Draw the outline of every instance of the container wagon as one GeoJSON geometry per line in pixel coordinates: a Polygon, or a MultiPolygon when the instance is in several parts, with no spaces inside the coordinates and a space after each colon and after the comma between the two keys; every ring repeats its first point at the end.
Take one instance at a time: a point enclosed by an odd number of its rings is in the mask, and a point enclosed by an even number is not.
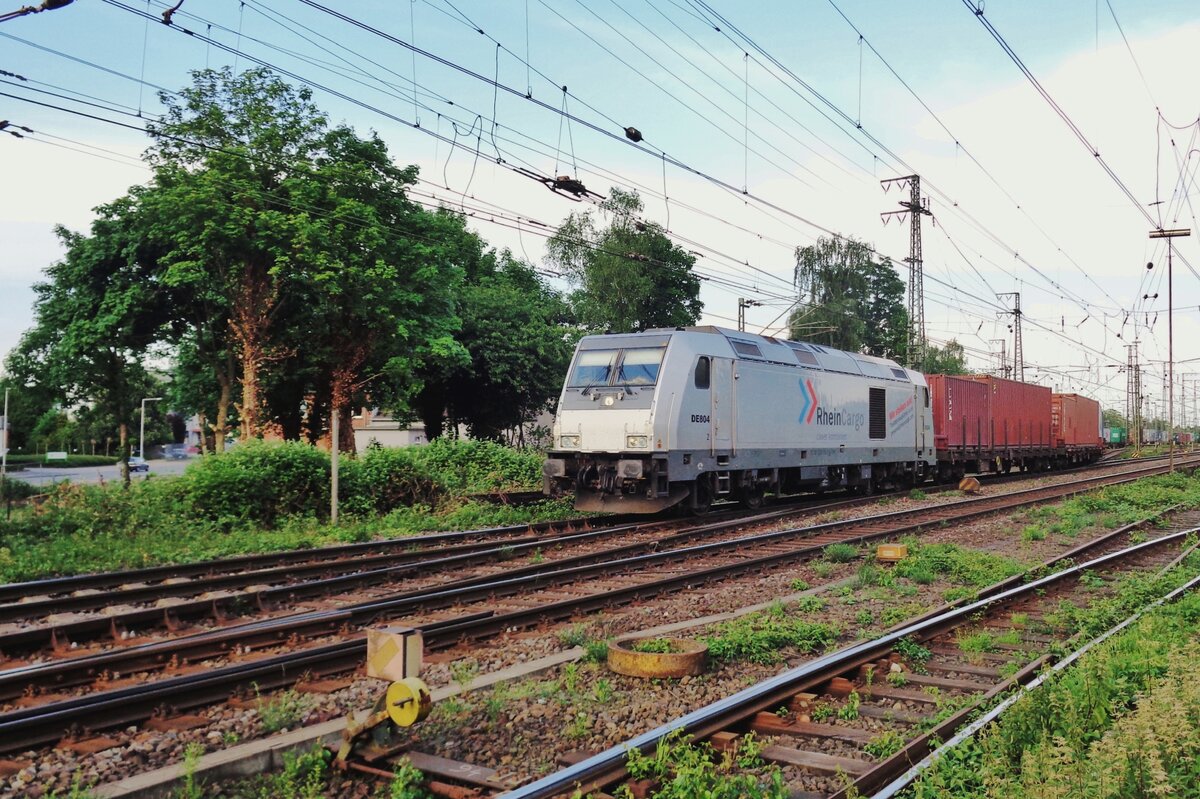
{"type": "Polygon", "coordinates": [[[1106,443],[1111,447],[1120,447],[1125,446],[1128,442],[1127,428],[1121,427],[1106,428],[1105,439],[1106,443]]]}
{"type": "Polygon", "coordinates": [[[1014,467],[1028,471],[1049,469],[1056,458],[1051,429],[1051,392],[1049,388],[986,375],[929,375],[939,473],[941,479],[958,477],[968,472],[1008,472],[1014,467]]]}
{"type": "Polygon", "coordinates": [[[1094,461],[1100,455],[1104,445],[1102,430],[1102,413],[1099,402],[1073,393],[1053,393],[1051,405],[1051,434],[1056,454],[1056,460],[1060,466],[1072,465],[1094,461]]]}

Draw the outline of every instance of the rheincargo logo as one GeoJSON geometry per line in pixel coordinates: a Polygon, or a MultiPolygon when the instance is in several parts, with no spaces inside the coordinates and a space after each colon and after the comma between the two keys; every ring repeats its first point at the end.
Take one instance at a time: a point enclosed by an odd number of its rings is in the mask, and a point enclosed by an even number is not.
{"type": "Polygon", "coordinates": [[[801,424],[816,424],[822,426],[851,426],[856,430],[861,429],[865,420],[864,414],[846,409],[828,410],[821,406],[819,396],[810,379],[801,379],[800,384],[802,400],[802,406],[799,419],[801,424]]]}

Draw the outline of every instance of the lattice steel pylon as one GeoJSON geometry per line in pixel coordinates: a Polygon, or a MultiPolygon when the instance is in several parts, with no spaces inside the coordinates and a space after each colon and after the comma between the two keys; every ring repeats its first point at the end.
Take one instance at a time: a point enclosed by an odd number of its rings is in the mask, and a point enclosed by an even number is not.
{"type": "Polygon", "coordinates": [[[1012,327],[1014,337],[1013,358],[1013,376],[1016,381],[1024,382],[1024,370],[1021,320],[1022,314],[1020,303],[1020,292],[1009,292],[996,294],[998,299],[1009,297],[1014,297],[1014,306],[1012,311],[1004,312],[1014,316],[1014,321],[1012,327]]]}
{"type": "Polygon", "coordinates": [[[892,183],[908,184],[910,189],[910,199],[898,203],[905,210],[882,212],[881,217],[885,224],[894,216],[910,215],[910,254],[906,261],[909,265],[908,298],[909,332],[907,348],[907,366],[924,372],[927,347],[925,324],[923,281],[923,266],[920,219],[924,215],[932,215],[926,198],[922,198],[920,192],[920,179],[918,174],[879,181],[886,192],[892,183]]]}

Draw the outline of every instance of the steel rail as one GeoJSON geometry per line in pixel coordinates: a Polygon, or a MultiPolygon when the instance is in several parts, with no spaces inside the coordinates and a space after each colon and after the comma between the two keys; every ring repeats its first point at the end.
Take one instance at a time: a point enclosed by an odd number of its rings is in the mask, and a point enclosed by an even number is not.
{"type": "Polygon", "coordinates": [[[951,738],[923,758],[898,777],[871,795],[871,799],[889,799],[908,786],[946,752],[977,734],[983,728],[997,719],[1010,707],[1039,686],[1052,675],[1060,672],[1072,665],[1090,650],[1128,627],[1152,610],[1177,600],[1200,585],[1200,576],[1197,576],[1086,643],[1021,687],[986,713],[961,729],[951,738]]]}
{"type": "Polygon", "coordinates": [[[555,773],[503,794],[503,799],[547,799],[565,792],[597,789],[620,777],[625,759],[631,749],[646,751],[670,734],[680,731],[702,737],[724,728],[800,690],[798,686],[843,672],[860,661],[869,660],[889,651],[902,639],[956,624],[993,605],[1028,594],[1081,573],[1184,538],[1197,532],[1200,528],[1191,528],[1127,547],[968,604],[896,629],[878,638],[853,645],[815,659],[676,719],[555,773]]]}
{"type": "MultiPolygon", "coordinates": [[[[397,579],[433,568],[461,567],[506,560],[519,552],[555,545],[577,543],[622,532],[663,525],[660,520],[639,525],[626,525],[615,528],[601,528],[518,544],[507,542],[463,554],[435,558],[419,563],[365,570],[299,583],[288,584],[210,598],[198,598],[162,607],[144,607],[0,633],[0,650],[11,653],[59,643],[59,639],[70,640],[72,636],[110,635],[117,640],[122,629],[142,625],[176,625],[184,619],[213,616],[224,622],[226,613],[235,614],[251,603],[264,610],[275,606],[397,579]]],[[[793,507],[765,511],[751,516],[734,514],[722,521],[706,521],[666,537],[648,541],[637,541],[591,553],[556,559],[508,570],[509,575],[532,575],[550,571],[565,563],[587,563],[608,557],[644,550],[652,551],[666,543],[719,532],[749,524],[763,523],[782,518],[862,505],[872,500],[860,498],[849,500],[838,500],[797,510],[793,507]]],[[[420,595],[430,590],[477,585],[495,580],[491,574],[449,582],[396,596],[420,595]]],[[[85,600],[98,601],[90,594],[85,600]]]]}
{"type": "MultiPolygon", "coordinates": [[[[775,531],[664,551],[664,547],[747,524],[792,514],[787,510],[696,526],[653,542],[636,542],[594,553],[587,553],[509,570],[504,578],[483,575],[355,604],[337,610],[313,611],[239,624],[216,632],[203,632],[163,641],[130,646],[111,652],[0,671],[0,699],[25,688],[18,684],[24,673],[56,673],[59,680],[93,678],[106,669],[126,672],[134,662],[153,667],[167,663],[172,657],[226,654],[232,642],[281,640],[289,633],[303,630],[332,631],[343,625],[369,623],[376,612],[408,612],[514,593],[525,588],[544,588],[583,576],[601,574],[627,566],[666,561],[799,536],[814,537],[844,529],[931,515],[935,523],[964,506],[978,507],[960,520],[1019,506],[1013,498],[1032,497],[1026,504],[1088,490],[1093,483],[1115,484],[1140,479],[1145,469],[1135,474],[1123,473],[1098,476],[1000,495],[775,531]]],[[[160,619],[166,612],[178,618],[187,614],[208,613],[215,604],[231,605],[245,598],[236,596],[178,604],[165,609],[150,608],[62,623],[52,628],[31,628],[0,635],[0,647],[10,652],[44,645],[48,641],[88,632],[114,633],[117,624],[160,619]]],[[[351,585],[361,576],[349,575],[296,586],[268,589],[255,596],[260,605],[301,599],[309,592],[318,594],[334,584],[351,585]]],[[[879,537],[917,529],[927,522],[870,532],[867,537],[879,537]]],[[[404,576],[411,566],[381,570],[391,577],[404,576]]],[[[796,551],[799,556],[810,553],[811,547],[796,551]]],[[[866,537],[848,537],[847,541],[866,540],[866,537]]]]}
{"type": "MultiPolygon", "coordinates": [[[[607,605],[676,587],[696,584],[770,566],[820,551],[828,542],[804,546],[787,553],[776,553],[654,580],[652,584],[641,584],[503,614],[480,613],[423,626],[428,647],[445,646],[466,637],[477,637],[488,631],[504,630],[607,605]]],[[[1090,478],[1072,483],[1029,489],[1005,496],[1004,506],[991,505],[970,512],[969,517],[981,516],[1088,490],[1079,484],[1106,480],[1109,484],[1140,479],[1124,474],[1090,478]],[[1030,498],[1034,492],[1043,496],[1030,498]]],[[[53,714],[56,719],[81,725],[101,719],[100,726],[112,726],[110,718],[91,712],[92,703],[105,702],[109,690],[89,695],[22,711],[20,718],[37,720],[41,713],[53,714]]],[[[175,693],[186,688],[191,675],[155,681],[139,687],[137,709],[128,706],[126,714],[147,716],[158,704],[178,704],[181,700],[175,693]]],[[[54,663],[29,666],[0,673],[10,693],[18,685],[27,685],[29,677],[87,664],[94,667],[108,665],[121,651],[54,663]]],[[[394,612],[413,598],[364,603],[353,609],[311,613],[334,625],[366,623],[384,613],[394,612]]],[[[754,541],[772,541],[789,532],[794,533],[813,528],[801,528],[791,531],[779,531],[623,559],[622,565],[643,565],[687,553],[707,553],[720,545],[735,546],[754,541]]],[[[513,578],[443,593],[440,599],[449,605],[461,603],[469,594],[484,600],[504,592],[517,593],[530,578],[513,578]]],[[[214,669],[203,675],[206,688],[225,674],[227,694],[244,682],[243,671],[253,663],[214,669]]],[[[343,659],[353,652],[360,661],[365,651],[365,642],[359,638],[319,648],[327,656],[343,659]]],[[[289,657],[302,658],[308,666],[314,662],[309,656],[316,648],[255,662],[283,663],[289,657]]],[[[595,565],[568,569],[549,575],[533,575],[534,583],[566,573],[585,574],[599,568],[595,565]]],[[[292,632],[287,617],[248,625],[274,627],[277,632],[292,632]]],[[[851,537],[845,540],[863,540],[894,535],[898,529],[894,527],[851,537]]],[[[935,519],[904,525],[901,529],[918,528],[939,521],[935,519]]],[[[983,500],[967,500],[939,508],[976,504],[983,500]]],[[[883,518],[910,515],[912,510],[883,514],[883,518]]],[[[13,717],[0,714],[0,734],[7,728],[2,725],[13,717]]],[[[148,645],[165,655],[164,646],[173,642],[148,645]]],[[[854,520],[817,526],[853,525],[854,520]]],[[[0,738],[0,751],[13,748],[0,738]]],[[[24,737],[14,743],[24,746],[30,742],[24,737]]],[[[232,630],[213,634],[219,636],[239,632],[232,630]]],[[[879,516],[854,521],[879,520],[879,516]]]]}

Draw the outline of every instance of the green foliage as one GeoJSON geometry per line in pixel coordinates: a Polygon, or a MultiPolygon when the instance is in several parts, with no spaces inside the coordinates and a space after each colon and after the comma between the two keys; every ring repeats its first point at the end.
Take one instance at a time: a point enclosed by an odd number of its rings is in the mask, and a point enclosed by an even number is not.
{"type": "Polygon", "coordinates": [[[61,460],[47,461],[44,454],[32,454],[24,455],[10,453],[7,458],[8,463],[11,467],[14,464],[22,465],[29,464],[48,467],[72,468],[98,466],[115,465],[120,459],[115,457],[96,455],[69,454],[67,459],[61,460]]]}
{"type": "Polygon", "coordinates": [[[1045,539],[1047,534],[1046,528],[1043,525],[1037,524],[1026,526],[1022,533],[1022,540],[1027,541],[1040,541],[1045,539]]]}
{"type": "Polygon", "coordinates": [[[879,566],[875,563],[865,562],[860,567],[856,574],[852,584],[855,589],[862,589],[874,586],[890,586],[895,583],[892,572],[879,566]]]}
{"type": "Polygon", "coordinates": [[[841,543],[835,543],[825,546],[822,552],[824,559],[833,563],[844,563],[849,562],[858,557],[859,552],[857,547],[851,544],[841,543]]]}
{"type": "MultiPolygon", "coordinates": [[[[779,767],[764,764],[759,754],[760,746],[757,740],[741,741],[737,750],[719,757],[707,743],[693,744],[689,736],[673,733],[660,741],[653,755],[645,755],[634,749],[627,754],[626,768],[633,779],[650,780],[655,786],[647,799],[784,799],[789,795],[779,767]]],[[[617,791],[618,799],[631,799],[631,794],[626,786],[617,791]]]]}
{"type": "MultiPolygon", "coordinates": [[[[95,783],[85,783],[81,774],[77,773],[72,776],[71,784],[66,794],[62,794],[57,791],[51,791],[43,795],[43,799],[97,799],[97,795],[92,789],[95,783]]],[[[200,799],[200,794],[193,795],[182,795],[177,799],[200,799]]]]}
{"type": "MultiPolygon", "coordinates": [[[[1117,636],[1092,649],[1069,669],[1052,674],[1035,692],[1023,697],[980,736],[942,754],[935,766],[920,777],[908,793],[914,797],[983,797],[1013,799],[1067,795],[1086,799],[1191,795],[1200,773],[1191,754],[1200,743],[1200,694],[1194,678],[1194,662],[1200,654],[1195,625],[1200,619],[1200,597],[1190,593],[1175,604],[1159,607],[1117,636]]],[[[1114,622],[1112,606],[1098,599],[1084,615],[1091,617],[1083,624],[1088,636],[1114,622]]],[[[1140,579],[1119,592],[1128,592],[1122,606],[1153,594],[1140,579]]],[[[1186,577],[1178,568],[1172,575],[1157,582],[1156,589],[1164,591],[1186,577]]]]}
{"type": "Polygon", "coordinates": [[[591,729],[591,717],[586,711],[578,711],[574,715],[571,721],[566,727],[565,732],[568,738],[577,739],[581,739],[587,737],[591,729]]]}
{"type": "Polygon", "coordinates": [[[889,671],[885,680],[893,687],[902,687],[908,684],[908,679],[904,672],[900,671],[889,671]]]}
{"type": "Polygon", "coordinates": [[[792,580],[789,586],[791,590],[798,592],[806,591],[810,588],[810,584],[807,581],[797,578],[792,580]]]}
{"type": "Polygon", "coordinates": [[[268,734],[295,727],[313,706],[312,698],[293,689],[288,689],[277,693],[265,700],[260,697],[258,701],[258,711],[264,731],[268,734]]]}
{"type": "Polygon", "coordinates": [[[814,722],[820,723],[833,717],[836,712],[835,708],[830,704],[823,702],[818,702],[811,710],[810,716],[814,722]]]}
{"type": "Polygon", "coordinates": [[[708,644],[710,656],[719,660],[737,660],[742,659],[765,664],[778,663],[782,658],[781,649],[792,648],[805,653],[822,649],[835,640],[838,633],[833,627],[825,624],[806,622],[796,618],[760,612],[718,624],[713,633],[702,639],[708,644]]]}
{"type": "Polygon", "coordinates": [[[600,203],[598,210],[608,225],[603,227],[592,210],[570,214],[547,243],[547,258],[576,289],[571,296],[572,307],[581,324],[590,331],[635,332],[657,327],[670,327],[694,325],[703,309],[699,297],[700,279],[693,271],[695,257],[671,241],[661,226],[639,218],[644,206],[637,192],[613,187],[607,199],[600,203]]]}
{"type": "Polygon", "coordinates": [[[864,751],[875,758],[884,759],[898,752],[904,745],[904,738],[894,730],[886,730],[873,738],[864,745],[864,751]]]}
{"type": "Polygon", "coordinates": [[[858,626],[865,627],[872,625],[874,622],[874,614],[869,610],[863,610],[856,613],[855,622],[858,626]]]}
{"type": "Polygon", "coordinates": [[[826,560],[819,560],[812,563],[812,568],[817,577],[824,579],[828,578],[832,573],[834,569],[834,565],[826,560]]]}
{"type": "Polygon", "coordinates": [[[408,758],[401,758],[395,765],[392,779],[387,788],[386,799],[429,799],[433,796],[425,787],[425,775],[413,765],[408,758]]]}
{"type": "Polygon", "coordinates": [[[797,248],[794,281],[801,305],[789,317],[790,336],[795,339],[812,341],[853,352],[863,352],[884,357],[900,357],[905,353],[908,319],[904,304],[904,286],[890,260],[876,261],[870,248],[864,243],[849,237],[820,237],[814,245],[797,248]]]}
{"type": "Polygon", "coordinates": [[[930,650],[909,637],[904,637],[897,642],[895,649],[899,654],[911,663],[916,664],[923,664],[928,661],[932,654],[930,650]]]}
{"type": "Polygon", "coordinates": [[[963,653],[976,654],[994,652],[996,649],[996,639],[994,635],[987,631],[980,631],[975,633],[960,635],[957,639],[958,646],[963,653]]]}
{"type": "Polygon", "coordinates": [[[202,787],[195,777],[199,761],[204,752],[203,745],[197,742],[191,742],[185,747],[182,768],[182,775],[179,786],[172,794],[172,799],[202,799],[204,794],[202,787]]]}
{"type": "Polygon", "coordinates": [[[917,501],[923,500],[927,498],[926,492],[920,489],[915,488],[910,490],[908,497],[909,499],[917,501]]]}
{"type": "Polygon", "coordinates": [[[861,703],[861,698],[857,691],[851,691],[847,698],[846,703],[837,710],[837,717],[842,720],[847,721],[853,720],[859,718],[859,710],[861,703]]]}
{"type": "Polygon", "coordinates": [[[343,508],[348,509],[339,528],[321,522],[328,504],[328,455],[297,442],[279,445],[250,442],[222,455],[209,455],[191,464],[184,475],[135,482],[127,491],[115,486],[67,484],[45,488],[47,499],[37,510],[17,508],[10,521],[0,526],[0,580],[21,580],[56,574],[126,568],[400,535],[443,529],[476,529],[574,516],[568,500],[547,501],[523,507],[463,500],[463,492],[520,487],[539,461],[536,454],[509,450],[487,442],[441,442],[399,451],[412,462],[421,484],[433,486],[442,499],[437,508],[422,504],[399,506],[382,517],[374,516],[376,504],[409,498],[394,483],[396,472],[374,466],[392,457],[388,450],[369,452],[359,460],[343,460],[343,508]]]}
{"type": "Polygon", "coordinates": [[[608,704],[614,696],[614,692],[610,681],[602,678],[597,680],[593,688],[593,697],[595,701],[601,704],[608,704]]]}
{"type": "Polygon", "coordinates": [[[592,639],[584,643],[585,654],[583,658],[584,662],[591,663],[601,663],[607,661],[608,646],[607,641],[592,639]]]}
{"type": "Polygon", "coordinates": [[[454,661],[449,666],[452,681],[459,685],[461,690],[466,690],[478,675],[480,670],[478,662],[472,658],[465,658],[454,661]]]}
{"type": "Polygon", "coordinates": [[[467,270],[466,282],[458,299],[457,312],[463,323],[454,337],[469,355],[465,360],[429,363],[422,370],[423,387],[414,402],[431,436],[437,436],[445,421],[465,423],[472,437],[495,439],[545,410],[557,396],[570,361],[575,336],[571,334],[572,315],[564,299],[540,279],[532,267],[514,259],[506,250],[499,257],[485,256],[468,259],[475,267],[467,270]]]}
{"type": "Polygon", "coordinates": [[[951,339],[945,346],[929,345],[927,349],[923,371],[930,374],[944,374],[955,375],[968,373],[965,355],[965,348],[957,340],[951,339]]]}
{"type": "Polygon", "coordinates": [[[3,481],[0,481],[0,501],[13,500],[23,500],[41,493],[45,490],[26,482],[6,477],[3,481]]]}
{"type": "Polygon", "coordinates": [[[828,600],[823,597],[815,595],[807,595],[798,599],[794,605],[797,610],[804,613],[817,613],[822,611],[828,606],[828,600]]]}
{"type": "Polygon", "coordinates": [[[924,544],[915,539],[908,539],[909,556],[896,564],[894,571],[896,576],[926,584],[933,581],[932,575],[942,575],[958,584],[982,588],[1019,573],[1023,570],[1019,563],[1009,558],[982,551],[966,549],[952,543],[924,544]]]}

